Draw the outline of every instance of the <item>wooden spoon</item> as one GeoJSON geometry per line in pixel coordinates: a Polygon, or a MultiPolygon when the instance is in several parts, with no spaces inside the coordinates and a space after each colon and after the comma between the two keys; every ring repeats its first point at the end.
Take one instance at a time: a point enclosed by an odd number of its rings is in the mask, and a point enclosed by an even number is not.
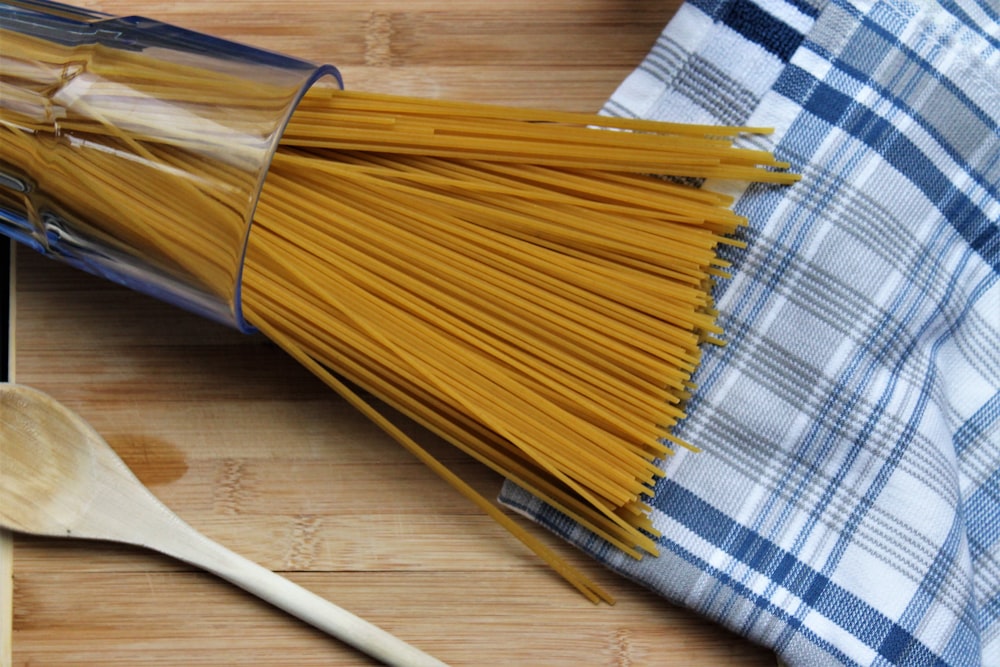
{"type": "Polygon", "coordinates": [[[445,664],[366,621],[212,541],[181,520],[145,488],[101,436],[79,416],[43,392],[21,385],[0,384],[0,527],[35,535],[114,541],[149,548],[209,571],[390,666],[441,666],[445,664]]]}

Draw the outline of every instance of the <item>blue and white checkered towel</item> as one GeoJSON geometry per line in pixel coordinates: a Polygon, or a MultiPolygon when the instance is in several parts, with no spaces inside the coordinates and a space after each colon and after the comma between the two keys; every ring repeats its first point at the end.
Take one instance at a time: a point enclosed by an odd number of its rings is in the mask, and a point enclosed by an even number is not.
{"type": "Polygon", "coordinates": [[[612,568],[774,650],[789,664],[1000,665],[1000,129],[1000,10],[995,0],[690,0],[678,13],[641,67],[624,82],[607,107],[610,113],[672,120],[774,126],[778,132],[754,143],[772,149],[804,176],[792,187],[752,187],[738,199],[737,209],[751,220],[746,251],[731,250],[735,276],[717,287],[728,347],[708,349],[698,376],[699,389],[678,434],[706,450],[670,457],[655,500],[654,521],[663,534],[660,557],[633,562],[508,484],[501,499],[578,544],[612,568]]]}

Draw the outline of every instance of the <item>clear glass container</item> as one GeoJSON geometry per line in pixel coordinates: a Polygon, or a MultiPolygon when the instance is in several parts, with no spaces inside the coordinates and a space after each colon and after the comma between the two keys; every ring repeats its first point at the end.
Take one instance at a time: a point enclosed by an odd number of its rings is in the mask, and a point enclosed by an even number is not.
{"type": "Polygon", "coordinates": [[[301,97],[316,87],[342,87],[338,70],[200,34],[141,17],[115,17],[49,2],[0,2],[0,232],[49,256],[240,329],[251,330],[241,313],[240,278],[247,236],[266,173],[282,132],[301,97]]]}

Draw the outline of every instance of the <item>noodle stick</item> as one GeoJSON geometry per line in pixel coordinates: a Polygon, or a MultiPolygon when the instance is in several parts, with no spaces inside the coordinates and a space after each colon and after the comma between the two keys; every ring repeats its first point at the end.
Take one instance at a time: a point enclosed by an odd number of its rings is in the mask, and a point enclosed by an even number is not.
{"type": "MultiPolygon", "coordinates": [[[[271,266],[270,291],[281,266],[294,265],[309,276],[295,279],[298,307],[310,312],[310,353],[322,367],[348,373],[352,379],[506,475],[531,481],[532,491],[635,555],[656,550],[644,501],[661,472],[655,461],[671,452],[661,442],[689,447],[667,430],[684,414],[672,406],[687,399],[702,339],[719,332],[707,287],[720,268],[714,248],[744,222],[725,208],[729,199],[638,174],[652,165],[642,155],[697,140],[649,142],[643,149],[629,147],[617,137],[603,136],[569,146],[577,128],[552,131],[547,142],[535,126],[518,131],[509,120],[473,124],[412,116],[439,113],[440,106],[379,98],[379,110],[357,93],[330,96],[330,110],[308,96],[291,122],[268,178],[249,241],[243,290],[249,309],[264,290],[256,268],[262,262],[271,266]],[[453,425],[457,413],[474,432],[492,434],[484,441],[453,425]],[[369,128],[383,127],[378,145],[367,145],[369,128]],[[386,386],[405,377],[405,397],[386,386]],[[326,332],[339,331],[329,344],[315,346],[326,332]],[[380,116],[377,121],[362,117],[365,110],[380,116]],[[350,111],[342,125],[333,116],[350,111]],[[382,368],[373,377],[367,365],[382,368]]],[[[698,176],[710,161],[715,173],[738,177],[761,161],[758,153],[743,154],[731,165],[714,158],[736,150],[712,138],[699,147],[714,157],[670,156],[681,171],[698,176]]],[[[495,111],[475,108],[469,115],[481,119],[495,111]]]]}

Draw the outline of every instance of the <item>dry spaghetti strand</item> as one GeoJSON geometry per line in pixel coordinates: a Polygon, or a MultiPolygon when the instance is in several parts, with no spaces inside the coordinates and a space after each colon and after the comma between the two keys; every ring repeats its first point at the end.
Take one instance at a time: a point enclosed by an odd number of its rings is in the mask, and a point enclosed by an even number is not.
{"type": "MultiPolygon", "coordinates": [[[[646,503],[661,472],[658,462],[677,446],[691,447],[671,434],[690,392],[702,342],[719,334],[709,289],[725,265],[715,252],[744,221],[729,210],[729,197],[648,176],[644,172],[693,177],[746,178],[783,184],[795,180],[768,153],[734,147],[741,128],[703,128],[357,93],[307,96],[290,122],[268,176],[248,242],[242,293],[250,319],[333,386],[331,372],[349,379],[635,557],[656,553],[656,536],[646,503]]],[[[409,440],[400,442],[464,492],[462,484],[409,440]]],[[[580,587],[581,578],[560,566],[559,571],[580,587]]]]}

